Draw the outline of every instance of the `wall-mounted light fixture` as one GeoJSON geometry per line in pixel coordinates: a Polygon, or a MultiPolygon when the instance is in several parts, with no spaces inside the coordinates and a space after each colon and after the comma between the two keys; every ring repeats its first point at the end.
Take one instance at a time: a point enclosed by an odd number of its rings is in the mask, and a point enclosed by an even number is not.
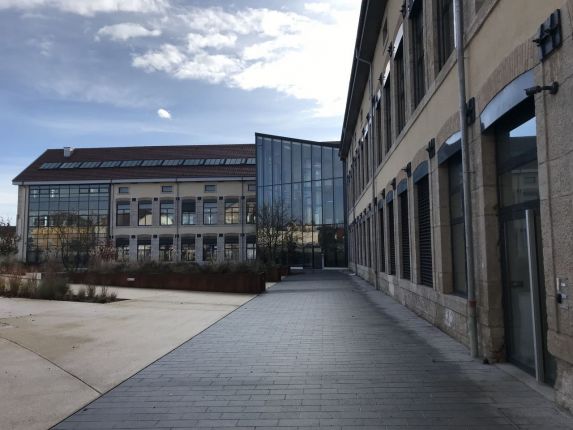
{"type": "Polygon", "coordinates": [[[559,86],[558,82],[554,81],[551,85],[540,86],[536,86],[524,89],[527,96],[532,96],[539,93],[543,91],[548,91],[550,95],[551,94],[553,95],[557,93],[559,88],[559,86]]]}

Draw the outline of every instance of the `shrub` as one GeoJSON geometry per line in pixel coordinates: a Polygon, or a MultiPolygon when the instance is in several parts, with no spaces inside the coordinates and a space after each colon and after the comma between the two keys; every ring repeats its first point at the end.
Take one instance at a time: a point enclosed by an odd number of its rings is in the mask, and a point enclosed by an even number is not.
{"type": "Polygon", "coordinates": [[[8,282],[8,295],[11,297],[18,297],[19,292],[21,284],[21,282],[20,278],[16,277],[11,277],[8,282]]]}
{"type": "Polygon", "coordinates": [[[100,303],[104,303],[108,301],[108,288],[107,286],[104,286],[100,287],[100,293],[97,297],[97,299],[100,303]]]}
{"type": "Polygon", "coordinates": [[[80,287],[76,294],[75,299],[80,302],[85,301],[86,297],[86,288],[84,287],[80,287]]]}
{"type": "Polygon", "coordinates": [[[18,297],[28,298],[32,298],[36,296],[36,292],[37,288],[36,282],[33,280],[28,279],[22,282],[21,283],[18,294],[18,297]]]}
{"type": "Polygon", "coordinates": [[[69,290],[69,287],[67,283],[67,279],[61,276],[53,274],[48,274],[50,275],[44,277],[40,282],[37,293],[39,298],[44,299],[50,300],[57,299],[61,299],[65,297],[69,290]]]}
{"type": "Polygon", "coordinates": [[[88,300],[93,300],[96,295],[96,287],[94,284],[88,283],[86,286],[86,296],[88,300]]]}
{"type": "Polygon", "coordinates": [[[112,302],[117,300],[117,292],[113,291],[110,294],[110,301],[112,301],[112,302]]]}
{"type": "Polygon", "coordinates": [[[5,283],[4,278],[0,278],[0,296],[5,294],[6,293],[5,288],[5,283]]]}

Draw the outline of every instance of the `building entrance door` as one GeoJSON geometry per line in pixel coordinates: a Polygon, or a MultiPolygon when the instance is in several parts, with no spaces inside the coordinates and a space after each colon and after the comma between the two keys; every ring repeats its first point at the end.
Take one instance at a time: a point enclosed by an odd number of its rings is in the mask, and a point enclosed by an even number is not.
{"type": "Polygon", "coordinates": [[[533,106],[528,105],[528,109],[521,109],[496,125],[498,188],[500,206],[501,248],[507,359],[537,377],[538,380],[552,383],[555,377],[554,362],[546,348],[546,331],[545,292],[543,279],[542,252],[539,217],[539,196],[536,130],[533,106]]]}

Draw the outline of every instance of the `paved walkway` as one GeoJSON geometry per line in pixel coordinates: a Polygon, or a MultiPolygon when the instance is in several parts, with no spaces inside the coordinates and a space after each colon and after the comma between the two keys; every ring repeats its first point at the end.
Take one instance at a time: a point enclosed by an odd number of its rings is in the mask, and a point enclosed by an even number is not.
{"type": "Polygon", "coordinates": [[[553,403],[498,368],[470,360],[465,348],[381,293],[373,290],[354,277],[334,272],[323,272],[315,274],[295,275],[245,305],[58,425],[57,429],[223,428],[260,429],[353,429],[403,429],[414,427],[421,429],[456,428],[487,429],[573,429],[573,418],[560,412],[553,403]]]}

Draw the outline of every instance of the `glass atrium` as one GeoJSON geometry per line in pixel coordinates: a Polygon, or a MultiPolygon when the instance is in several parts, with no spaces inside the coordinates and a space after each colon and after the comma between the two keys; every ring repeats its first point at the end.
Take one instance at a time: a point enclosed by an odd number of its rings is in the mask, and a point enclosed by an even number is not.
{"type": "Polygon", "coordinates": [[[294,224],[293,246],[286,246],[282,249],[281,256],[282,263],[292,266],[301,266],[309,268],[342,267],[346,266],[345,240],[343,170],[342,163],[338,156],[338,144],[330,142],[322,143],[295,139],[256,133],[257,159],[257,190],[258,208],[269,207],[279,207],[284,216],[294,224]]]}

